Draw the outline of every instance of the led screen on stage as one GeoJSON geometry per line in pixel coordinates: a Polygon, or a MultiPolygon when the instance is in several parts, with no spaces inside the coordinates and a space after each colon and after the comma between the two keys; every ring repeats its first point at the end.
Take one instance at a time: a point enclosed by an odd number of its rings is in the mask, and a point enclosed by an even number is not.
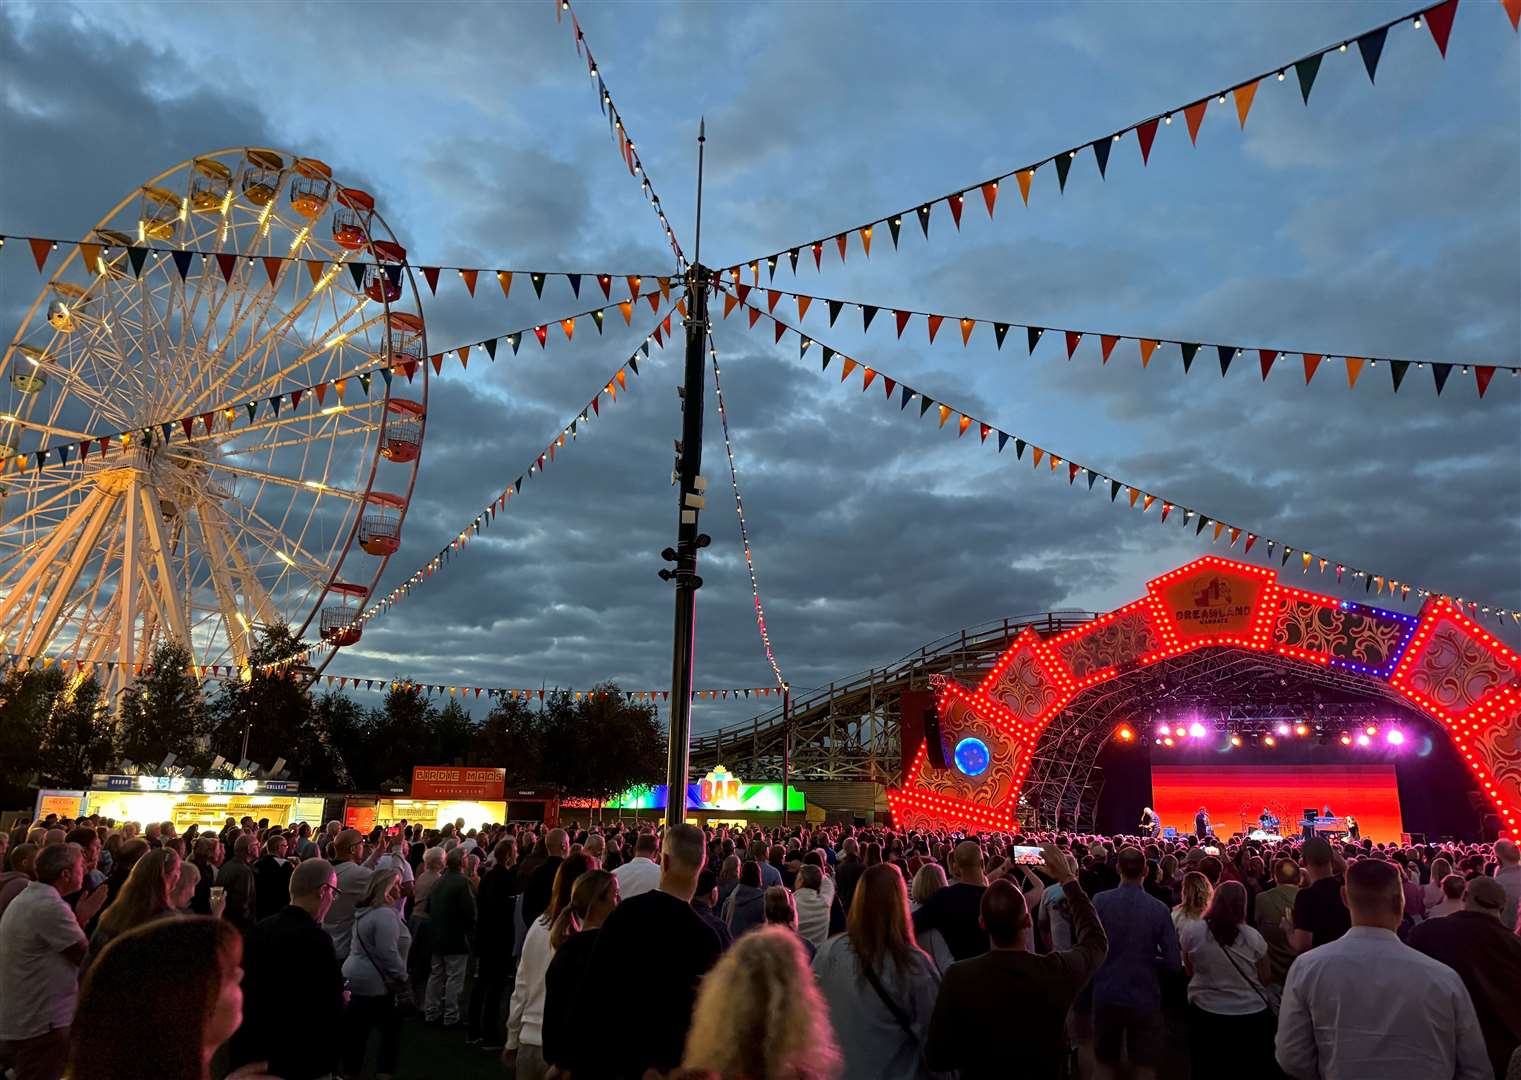
{"type": "MultiPolygon", "coordinates": [[[[1403,827],[1395,767],[1392,763],[1348,766],[1289,765],[1257,766],[1152,765],[1153,806],[1165,827],[1174,827],[1181,834],[1192,832],[1197,808],[1207,806],[1215,832],[1221,836],[1257,828],[1257,818],[1266,806],[1281,819],[1283,834],[1297,833],[1302,810],[1311,806],[1323,811],[1328,805],[1335,816],[1355,815],[1362,836],[1378,842],[1398,840],[1403,827]]],[[[1140,821],[1139,807],[1134,820],[1140,821]]]]}

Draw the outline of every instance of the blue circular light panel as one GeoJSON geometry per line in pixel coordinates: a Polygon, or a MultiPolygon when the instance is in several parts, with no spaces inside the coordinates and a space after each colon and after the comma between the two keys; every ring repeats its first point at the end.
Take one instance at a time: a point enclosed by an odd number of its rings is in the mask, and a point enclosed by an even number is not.
{"type": "Polygon", "coordinates": [[[990,762],[990,753],[985,743],[976,737],[968,737],[961,740],[954,749],[954,760],[959,770],[969,777],[975,777],[986,771],[990,762]]]}

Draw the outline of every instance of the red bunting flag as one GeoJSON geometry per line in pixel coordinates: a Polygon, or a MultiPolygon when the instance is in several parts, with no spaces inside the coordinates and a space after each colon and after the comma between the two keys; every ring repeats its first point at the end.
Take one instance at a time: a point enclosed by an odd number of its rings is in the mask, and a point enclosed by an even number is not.
{"type": "Polygon", "coordinates": [[[1266,380],[1277,357],[1278,353],[1274,350],[1260,349],[1259,353],[1261,374],[1264,381],[1266,380]]]}
{"type": "Polygon", "coordinates": [[[1445,58],[1448,41],[1456,10],[1459,0],[1445,0],[1447,1],[1429,9],[1424,14],[1425,22],[1441,54],[1445,58]]]}
{"type": "Polygon", "coordinates": [[[964,204],[964,198],[963,194],[955,194],[946,199],[952,214],[954,224],[958,231],[960,225],[962,209],[964,204]]]}
{"type": "Polygon", "coordinates": [[[1305,353],[1303,359],[1306,386],[1309,385],[1323,359],[1322,355],[1305,353]]]}
{"type": "Polygon", "coordinates": [[[989,218],[993,217],[998,191],[998,181],[994,180],[984,184],[981,187],[981,191],[984,198],[989,218]]]}
{"type": "Polygon", "coordinates": [[[908,312],[895,310],[894,313],[897,330],[897,336],[901,338],[903,331],[911,317],[912,313],[908,312]]]}
{"type": "Polygon", "coordinates": [[[48,257],[54,246],[52,241],[44,239],[30,238],[28,242],[39,272],[43,270],[48,257]]]}
{"type": "MultiPolygon", "coordinates": [[[[1479,365],[1474,367],[1478,397],[1482,399],[1496,370],[1495,366],[1479,365]]],[[[1521,7],[1521,0],[1516,0],[1518,7],[1521,7]]]]}
{"type": "Polygon", "coordinates": [[[1081,332],[1066,330],[1065,335],[1067,350],[1067,354],[1069,361],[1073,356],[1076,348],[1083,336],[1081,332]]]}
{"type": "Polygon", "coordinates": [[[939,329],[943,321],[943,316],[939,315],[928,315],[927,320],[929,342],[932,344],[939,329]]]}
{"type": "Polygon", "coordinates": [[[430,289],[430,293],[436,295],[437,284],[441,268],[426,266],[420,268],[426,281],[430,289]]]}
{"type": "Polygon", "coordinates": [[[1112,351],[1119,339],[1116,335],[1101,335],[1102,363],[1107,364],[1112,351]]]}
{"type": "Polygon", "coordinates": [[[1156,117],[1139,125],[1135,128],[1140,148],[1143,158],[1143,167],[1149,163],[1149,154],[1160,122],[1156,117]]]}
{"type": "Polygon", "coordinates": [[[1189,130],[1191,141],[1195,146],[1197,142],[1197,134],[1208,105],[1208,98],[1199,101],[1185,108],[1185,117],[1189,130]]]}

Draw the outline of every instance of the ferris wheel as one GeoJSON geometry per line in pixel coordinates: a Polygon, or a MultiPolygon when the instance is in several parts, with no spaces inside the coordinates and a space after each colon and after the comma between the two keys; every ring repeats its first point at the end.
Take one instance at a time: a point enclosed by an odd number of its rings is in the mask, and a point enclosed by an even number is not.
{"type": "Polygon", "coordinates": [[[360,639],[358,616],[400,540],[421,451],[428,397],[425,324],[406,256],[365,191],[340,185],[323,162],[262,148],[234,148],[183,161],[127,195],[88,235],[93,266],[75,249],[62,260],[0,361],[0,462],[24,455],[24,466],[0,472],[0,652],[111,667],[110,690],[120,690],[158,642],[172,639],[188,647],[196,666],[245,665],[259,627],[282,621],[304,635],[312,625],[329,651],[360,639]]]}

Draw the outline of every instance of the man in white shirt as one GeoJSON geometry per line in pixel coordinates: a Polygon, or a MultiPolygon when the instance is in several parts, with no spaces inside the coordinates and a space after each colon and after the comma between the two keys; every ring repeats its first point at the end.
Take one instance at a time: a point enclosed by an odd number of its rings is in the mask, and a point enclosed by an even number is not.
{"type": "Polygon", "coordinates": [[[83,853],[77,844],[67,843],[45,847],[35,859],[36,878],[8,905],[0,922],[0,1042],[19,1080],[54,1080],[63,1074],[67,1060],[70,1027],[78,995],[78,970],[88,945],[82,926],[102,908],[108,892],[103,884],[82,896],[72,911],[63,897],[81,890],[85,872],[83,853]]]}
{"type": "Polygon", "coordinates": [[[360,833],[350,828],[338,833],[333,843],[334,864],[339,890],[323,922],[323,927],[333,939],[335,952],[340,964],[349,956],[356,906],[367,894],[373,871],[362,865],[365,844],[360,833]]]}
{"type": "Polygon", "coordinates": [[[1350,865],[1342,891],[1353,925],[1344,936],[1298,956],[1290,967],[1279,1018],[1276,1043],[1276,1062],[1295,1080],[1434,1080],[1489,1080],[1493,1075],[1470,995],[1455,970],[1401,943],[1396,933],[1403,917],[1403,890],[1394,865],[1364,858],[1350,865]]]}
{"type": "Polygon", "coordinates": [[[1500,914],[1501,924],[1514,932],[1521,933],[1521,849],[1514,840],[1502,839],[1496,842],[1494,850],[1499,865],[1493,878],[1504,887],[1506,900],[1500,914]]]}
{"type": "Polygon", "coordinates": [[[631,861],[616,868],[613,874],[618,883],[620,896],[625,900],[657,888],[660,880],[660,868],[656,858],[658,850],[658,838],[652,833],[641,833],[636,840],[634,857],[631,861]]]}

